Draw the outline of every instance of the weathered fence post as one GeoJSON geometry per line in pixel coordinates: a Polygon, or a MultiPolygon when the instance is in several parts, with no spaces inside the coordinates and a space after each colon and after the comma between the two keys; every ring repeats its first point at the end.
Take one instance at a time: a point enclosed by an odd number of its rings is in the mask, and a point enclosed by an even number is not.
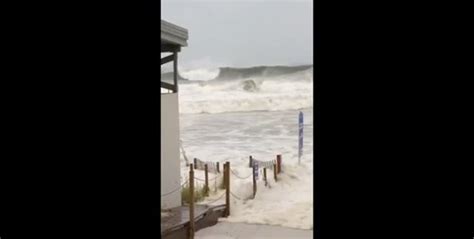
{"type": "Polygon", "coordinates": [[[264,167],[263,170],[263,178],[265,182],[265,186],[267,186],[267,180],[266,167],[264,167]]]}
{"type": "Polygon", "coordinates": [[[274,177],[275,183],[277,180],[277,166],[275,163],[273,166],[274,177]]]}
{"type": "Polygon", "coordinates": [[[256,161],[253,165],[252,169],[253,181],[253,198],[255,198],[256,193],[257,189],[256,180],[256,172],[257,168],[256,161]]]}
{"type": "Polygon", "coordinates": [[[217,169],[217,173],[220,173],[219,164],[219,162],[216,162],[216,167],[217,167],[216,171],[217,169]]]}
{"type": "Polygon", "coordinates": [[[209,196],[209,189],[208,174],[208,165],[207,163],[204,165],[205,169],[205,195],[208,196],[209,196]]]}
{"type": "Polygon", "coordinates": [[[252,156],[249,156],[249,168],[253,167],[253,161],[252,156]]]}
{"type": "Polygon", "coordinates": [[[189,186],[190,194],[189,213],[190,222],[189,227],[189,238],[193,239],[194,237],[194,213],[194,176],[193,165],[191,164],[189,175],[189,186]]]}
{"type": "Polygon", "coordinates": [[[277,169],[278,169],[277,173],[281,173],[281,166],[282,162],[281,155],[277,155],[277,169]]]}
{"type": "Polygon", "coordinates": [[[223,167],[224,171],[224,175],[223,180],[224,189],[228,188],[227,187],[227,163],[228,162],[224,163],[223,167]]]}
{"type": "MultiPolygon", "coordinates": [[[[194,169],[197,169],[197,158],[194,158],[194,169]]],[[[192,165],[192,164],[191,163],[191,165],[192,165]]]]}
{"type": "Polygon", "coordinates": [[[226,162],[224,165],[224,175],[226,191],[226,204],[225,217],[228,217],[230,214],[230,162],[226,162]]]}

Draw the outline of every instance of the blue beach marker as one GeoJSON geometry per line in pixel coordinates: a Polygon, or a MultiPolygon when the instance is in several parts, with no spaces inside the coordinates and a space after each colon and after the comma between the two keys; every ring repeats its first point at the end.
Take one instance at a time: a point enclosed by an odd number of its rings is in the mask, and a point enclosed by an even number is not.
{"type": "Polygon", "coordinates": [[[302,156],[303,142],[303,112],[300,111],[299,114],[298,127],[299,125],[299,137],[298,154],[298,164],[300,164],[301,156],[302,156]]]}

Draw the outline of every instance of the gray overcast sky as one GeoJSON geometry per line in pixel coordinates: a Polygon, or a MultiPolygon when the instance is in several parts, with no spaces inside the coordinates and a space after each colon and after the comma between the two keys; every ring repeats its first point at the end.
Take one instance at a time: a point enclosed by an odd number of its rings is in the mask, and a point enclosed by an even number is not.
{"type": "Polygon", "coordinates": [[[176,24],[188,29],[189,33],[188,47],[182,48],[179,63],[182,68],[205,68],[223,66],[232,66],[241,67],[259,65],[283,65],[312,64],[313,50],[313,5],[312,0],[307,1],[303,0],[242,0],[238,1],[224,0],[219,1],[189,0],[165,0],[160,2],[162,19],[176,24]]]}

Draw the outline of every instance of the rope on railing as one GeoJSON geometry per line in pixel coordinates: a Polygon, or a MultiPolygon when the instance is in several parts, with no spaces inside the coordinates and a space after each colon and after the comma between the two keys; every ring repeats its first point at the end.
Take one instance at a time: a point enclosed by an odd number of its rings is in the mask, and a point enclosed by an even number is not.
{"type": "Polygon", "coordinates": [[[222,193],[222,195],[221,195],[216,199],[210,202],[208,201],[204,202],[207,204],[211,204],[221,199],[222,199],[222,197],[226,194],[224,193],[226,192],[222,193]]]}
{"type": "Polygon", "coordinates": [[[252,176],[253,175],[252,172],[249,176],[245,177],[240,177],[238,174],[234,173],[236,172],[231,169],[230,171],[231,171],[233,175],[240,179],[246,179],[252,176]]]}
{"type": "Polygon", "coordinates": [[[245,200],[241,198],[236,195],[231,191],[230,192],[231,196],[232,196],[237,199],[240,200],[245,200]]]}
{"type": "Polygon", "coordinates": [[[187,180],[179,187],[178,187],[170,192],[163,194],[160,196],[162,197],[166,196],[175,192],[180,189],[186,184],[188,183],[188,180],[187,180]]]}
{"type": "MultiPolygon", "coordinates": [[[[211,179],[208,179],[208,181],[211,181],[216,179],[220,176],[218,174],[217,176],[211,179]]],[[[200,181],[205,181],[205,179],[200,179],[202,178],[193,177],[196,179],[200,181]]]]}

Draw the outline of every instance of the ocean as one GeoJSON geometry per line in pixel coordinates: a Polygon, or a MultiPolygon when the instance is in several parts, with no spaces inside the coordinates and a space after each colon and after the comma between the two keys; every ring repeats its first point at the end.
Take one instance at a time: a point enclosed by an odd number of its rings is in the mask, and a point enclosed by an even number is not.
{"type": "MultiPolygon", "coordinates": [[[[234,174],[231,178],[231,191],[233,195],[231,202],[231,216],[222,220],[232,222],[258,223],[304,229],[312,229],[313,225],[313,104],[313,66],[280,66],[276,67],[260,66],[261,67],[241,68],[200,69],[180,72],[182,80],[179,81],[180,135],[182,144],[181,165],[181,175],[183,183],[187,179],[189,170],[184,156],[189,160],[196,158],[206,161],[223,163],[229,161],[234,174]],[[264,185],[260,172],[255,199],[249,199],[252,194],[252,172],[248,165],[250,155],[260,161],[275,160],[277,154],[282,155],[283,168],[278,181],[274,182],[271,171],[267,172],[269,180],[268,185],[264,185]],[[303,154],[299,165],[298,160],[298,112],[304,113],[304,127],[303,154]]],[[[218,189],[216,180],[211,182],[212,195],[202,203],[218,200],[215,204],[223,203],[222,190],[218,189]]],[[[209,174],[211,179],[222,180],[219,174],[209,174]]],[[[198,170],[196,174],[196,178],[204,178],[203,172],[198,170]]]]}

